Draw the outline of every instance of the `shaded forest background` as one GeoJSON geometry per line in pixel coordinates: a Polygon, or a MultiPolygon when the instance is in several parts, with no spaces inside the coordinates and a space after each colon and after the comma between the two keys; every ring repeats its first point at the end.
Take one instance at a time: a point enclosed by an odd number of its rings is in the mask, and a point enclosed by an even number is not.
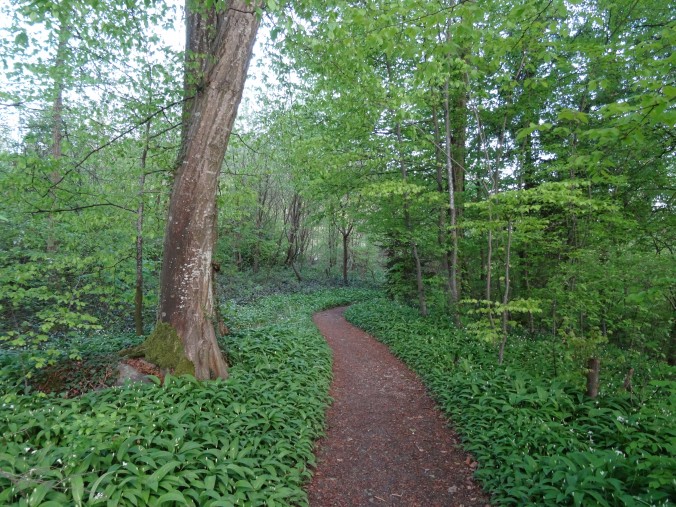
{"type": "MultiPolygon", "coordinates": [[[[674,8],[667,2],[645,0],[434,2],[412,0],[398,3],[294,2],[293,9],[270,2],[263,16],[270,38],[264,42],[269,78],[252,107],[240,119],[224,162],[218,197],[218,248],[223,309],[267,278],[289,286],[309,277],[320,283],[383,283],[390,297],[417,306],[421,314],[447,314],[482,340],[495,344],[499,362],[510,335],[555,336],[584,366],[610,346],[673,362],[676,358],[676,305],[674,133],[676,88],[673,78],[674,8]]],[[[59,353],[47,344],[54,335],[66,340],[112,327],[146,333],[154,321],[164,222],[181,127],[182,57],[161,35],[181,18],[175,8],[148,1],[141,9],[123,2],[74,0],[67,2],[13,2],[2,9],[9,20],[0,47],[5,74],[0,109],[5,119],[0,140],[0,335],[4,347],[27,350],[34,364],[41,367],[59,353]]]]}

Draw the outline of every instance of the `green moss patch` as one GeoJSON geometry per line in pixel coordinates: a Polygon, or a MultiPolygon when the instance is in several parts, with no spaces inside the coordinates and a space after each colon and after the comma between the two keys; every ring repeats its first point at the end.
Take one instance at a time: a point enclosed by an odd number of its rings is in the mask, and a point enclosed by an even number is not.
{"type": "Polygon", "coordinates": [[[169,370],[176,375],[190,374],[194,376],[195,371],[193,363],[185,356],[183,344],[175,329],[168,323],[160,322],[144,342],[136,347],[123,351],[122,355],[133,357],[142,357],[164,370],[169,370]]]}

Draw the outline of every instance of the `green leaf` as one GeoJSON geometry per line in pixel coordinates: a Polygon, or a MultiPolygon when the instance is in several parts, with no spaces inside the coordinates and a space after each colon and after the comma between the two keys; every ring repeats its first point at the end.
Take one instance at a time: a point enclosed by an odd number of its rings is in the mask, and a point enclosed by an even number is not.
{"type": "Polygon", "coordinates": [[[176,461],[170,461],[161,467],[157,470],[148,478],[148,482],[155,482],[159,483],[167,474],[171,472],[175,469],[180,466],[180,462],[176,461]]]}
{"type": "Polygon", "coordinates": [[[177,491],[170,491],[160,496],[157,501],[157,505],[161,505],[167,502],[177,502],[181,505],[186,505],[188,503],[185,497],[181,492],[177,491]]]}
{"type": "Polygon", "coordinates": [[[26,32],[25,31],[21,31],[16,35],[15,40],[15,44],[24,48],[28,47],[28,37],[26,32]]]}
{"type": "Polygon", "coordinates": [[[83,476],[77,475],[70,477],[70,483],[74,502],[78,506],[82,505],[83,496],[84,492],[84,485],[82,477],[83,476]]]}

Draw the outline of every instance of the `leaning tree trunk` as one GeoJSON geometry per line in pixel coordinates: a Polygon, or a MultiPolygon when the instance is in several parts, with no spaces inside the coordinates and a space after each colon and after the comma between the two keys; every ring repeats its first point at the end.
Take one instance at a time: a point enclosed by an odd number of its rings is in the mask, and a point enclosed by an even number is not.
{"type": "Polygon", "coordinates": [[[194,366],[194,374],[197,379],[227,378],[227,366],[217,343],[213,319],[215,314],[212,284],[212,259],[215,237],[216,206],[215,201],[219,175],[229,138],[240,101],[259,22],[254,10],[260,7],[260,1],[231,0],[223,10],[207,9],[206,13],[191,12],[187,6],[188,48],[205,48],[201,54],[188,52],[186,73],[193,73],[194,80],[186,79],[186,90],[195,90],[190,109],[183,119],[188,122],[184,131],[170,203],[165,235],[158,320],[171,325],[181,339],[185,356],[194,366]]]}

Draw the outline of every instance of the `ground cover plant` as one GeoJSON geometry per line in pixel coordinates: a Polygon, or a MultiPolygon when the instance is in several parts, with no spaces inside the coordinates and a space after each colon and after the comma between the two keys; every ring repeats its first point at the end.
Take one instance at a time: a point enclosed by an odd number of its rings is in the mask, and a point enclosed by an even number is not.
{"type": "Polygon", "coordinates": [[[606,366],[600,396],[593,401],[584,395],[582,374],[572,358],[566,357],[564,347],[543,340],[513,339],[508,345],[503,366],[497,366],[497,348],[457,329],[446,317],[421,318],[416,310],[381,299],[353,305],[346,313],[348,320],[376,336],[420,375],[463,438],[463,446],[474,454],[480,465],[476,474],[497,505],[672,505],[676,494],[676,426],[673,421],[676,410],[676,384],[673,380],[673,367],[631,356],[636,373],[634,393],[622,390],[622,371],[629,366],[621,351],[608,348],[603,362],[606,366]]]}
{"type": "Polygon", "coordinates": [[[231,318],[232,333],[222,341],[232,366],[228,381],[198,382],[190,377],[167,377],[163,385],[158,383],[102,390],[69,399],[54,395],[17,392],[16,376],[10,373],[10,362],[5,358],[1,376],[0,447],[0,504],[24,506],[87,505],[304,505],[308,502],[301,486],[309,475],[313,443],[323,429],[331,372],[330,350],[310,320],[313,312],[369,296],[365,290],[345,289],[306,294],[267,297],[251,307],[241,306],[231,318]]]}

